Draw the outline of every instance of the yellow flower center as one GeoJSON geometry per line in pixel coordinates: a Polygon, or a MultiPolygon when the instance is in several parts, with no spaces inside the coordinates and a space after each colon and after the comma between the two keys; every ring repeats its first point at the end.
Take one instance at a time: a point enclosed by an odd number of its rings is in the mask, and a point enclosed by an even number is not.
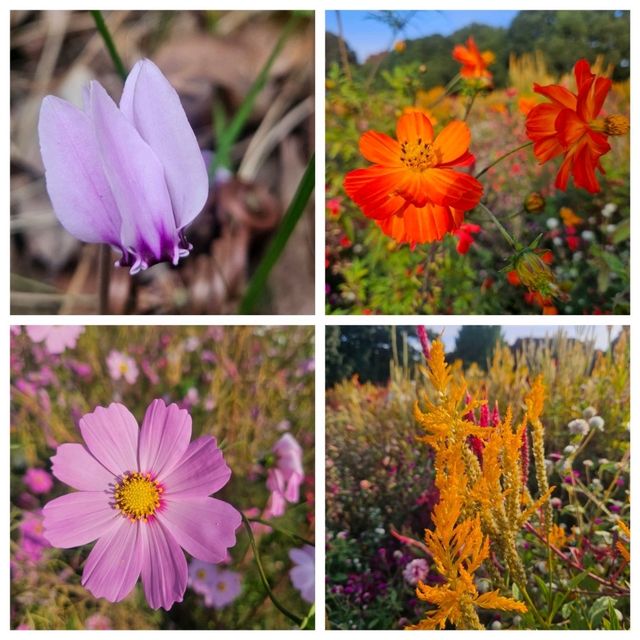
{"type": "Polygon", "coordinates": [[[199,579],[203,579],[206,577],[206,573],[204,569],[199,569],[196,573],[196,574],[199,579]]]}
{"type": "Polygon", "coordinates": [[[630,126],[629,119],[623,115],[617,114],[606,117],[604,122],[605,132],[607,135],[614,136],[623,135],[629,132],[630,126]]]}
{"type": "Polygon", "coordinates": [[[119,369],[120,373],[124,374],[125,373],[128,371],[128,367],[127,363],[123,362],[121,362],[119,366],[119,369]]]}
{"type": "Polygon", "coordinates": [[[416,171],[423,171],[436,165],[438,161],[436,151],[431,143],[424,142],[419,138],[415,141],[404,141],[400,143],[401,153],[401,160],[404,165],[410,169],[416,171]]]}
{"type": "Polygon", "coordinates": [[[123,476],[121,481],[116,484],[114,492],[115,504],[122,514],[133,522],[139,520],[146,522],[149,517],[153,516],[160,504],[160,499],[163,489],[158,480],[153,480],[150,473],[142,474],[137,471],[123,476]]]}
{"type": "Polygon", "coordinates": [[[226,589],[226,583],[225,583],[221,581],[219,582],[218,582],[216,586],[218,591],[224,592],[226,589]]]}

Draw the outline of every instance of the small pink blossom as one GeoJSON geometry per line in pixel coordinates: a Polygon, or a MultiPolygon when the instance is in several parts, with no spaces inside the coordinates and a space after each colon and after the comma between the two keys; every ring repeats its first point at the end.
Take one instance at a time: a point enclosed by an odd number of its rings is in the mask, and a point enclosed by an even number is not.
{"type": "Polygon", "coordinates": [[[428,574],[428,564],[425,558],[415,558],[408,563],[403,571],[403,576],[408,585],[416,586],[419,581],[424,581],[428,574]]]}
{"type": "Polygon", "coordinates": [[[50,501],[43,509],[45,536],[51,545],[64,549],[82,546],[97,540],[84,565],[82,583],[95,597],[117,602],[128,596],[141,576],[147,601],[152,608],[170,609],[174,603],[182,601],[187,584],[188,570],[183,550],[203,562],[218,563],[227,558],[227,549],[236,543],[235,531],[241,524],[240,512],[227,503],[209,496],[227,484],[231,474],[214,437],[202,436],[190,442],[192,430],[190,414],[173,404],[166,406],[162,400],[154,400],[148,408],[140,429],[132,414],[121,404],[113,403],[107,408],[100,407],[80,419],[79,428],[85,444],[62,444],[51,459],[53,476],[77,490],[50,501]]]}
{"type": "Polygon", "coordinates": [[[313,603],[315,598],[315,551],[313,546],[306,545],[299,549],[290,549],[289,556],[295,566],[291,569],[289,573],[291,581],[294,586],[300,593],[302,599],[309,603],[313,603]]]}
{"type": "Polygon", "coordinates": [[[43,342],[47,351],[51,354],[61,354],[68,348],[75,348],[78,338],[84,332],[84,327],[68,325],[64,326],[31,325],[26,327],[26,331],[30,339],[34,342],[38,343],[43,342]]]}
{"type": "Polygon", "coordinates": [[[92,630],[108,630],[112,629],[112,625],[111,621],[108,617],[104,615],[99,613],[95,613],[87,618],[85,621],[85,629],[92,630]]]}
{"type": "Polygon", "coordinates": [[[304,478],[304,474],[302,466],[302,449],[296,440],[290,433],[286,433],[278,441],[271,450],[277,455],[277,466],[268,470],[267,488],[272,492],[264,514],[265,518],[276,517],[284,514],[287,502],[294,503],[299,501],[299,490],[304,478]]]}
{"type": "Polygon", "coordinates": [[[138,377],[139,372],[136,363],[132,358],[125,354],[115,350],[112,350],[107,357],[107,364],[110,377],[114,380],[120,380],[122,377],[128,384],[134,384],[138,377]]]}
{"type": "Polygon", "coordinates": [[[23,518],[18,527],[20,535],[19,542],[19,549],[16,555],[17,559],[27,560],[34,564],[41,559],[43,550],[51,546],[46,538],[44,534],[43,518],[41,510],[32,512],[25,512],[23,518]]]}
{"type": "Polygon", "coordinates": [[[189,584],[196,593],[204,596],[204,602],[207,607],[212,607],[218,610],[222,609],[234,601],[242,591],[242,579],[240,573],[218,567],[217,565],[194,559],[189,566],[189,584]]]}
{"type": "Polygon", "coordinates": [[[23,482],[32,493],[37,494],[45,494],[51,491],[53,484],[53,480],[50,474],[42,468],[29,468],[23,477],[23,482]]]}

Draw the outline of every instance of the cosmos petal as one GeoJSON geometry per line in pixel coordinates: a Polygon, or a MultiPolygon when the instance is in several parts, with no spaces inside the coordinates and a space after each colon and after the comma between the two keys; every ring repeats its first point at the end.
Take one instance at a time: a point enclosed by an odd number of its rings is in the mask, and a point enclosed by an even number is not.
{"type": "Polygon", "coordinates": [[[432,124],[426,115],[421,112],[415,111],[401,115],[397,122],[396,133],[397,140],[401,142],[406,141],[410,142],[429,143],[433,141],[434,132],[432,124]]]}
{"type": "Polygon", "coordinates": [[[114,474],[107,469],[91,455],[83,445],[75,443],[67,443],[59,446],[55,455],[51,458],[53,475],[59,480],[75,489],[82,491],[103,491],[114,485],[115,479],[114,474]]]}
{"type": "Polygon", "coordinates": [[[449,164],[453,164],[458,160],[464,158],[468,151],[471,140],[471,133],[468,126],[465,122],[457,120],[450,123],[441,131],[434,141],[433,146],[436,151],[438,159],[438,165],[449,164]]]}
{"type": "Polygon", "coordinates": [[[483,192],[483,188],[480,182],[472,176],[457,172],[449,168],[434,168],[423,172],[423,178],[428,186],[430,199],[436,204],[463,210],[473,209],[479,202],[483,192]]]}
{"type": "Polygon", "coordinates": [[[401,167],[402,165],[400,158],[400,146],[397,141],[385,134],[371,130],[365,132],[360,138],[359,145],[360,151],[367,160],[373,163],[388,166],[394,166],[401,167]]]}

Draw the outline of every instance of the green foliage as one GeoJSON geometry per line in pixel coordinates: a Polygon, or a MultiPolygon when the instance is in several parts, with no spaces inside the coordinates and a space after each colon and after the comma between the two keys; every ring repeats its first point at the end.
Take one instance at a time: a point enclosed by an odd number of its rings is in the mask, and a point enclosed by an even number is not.
{"type": "Polygon", "coordinates": [[[502,340],[501,326],[477,325],[463,325],[456,339],[456,343],[452,358],[461,360],[466,369],[471,363],[475,363],[485,370],[497,344],[502,340]]]}

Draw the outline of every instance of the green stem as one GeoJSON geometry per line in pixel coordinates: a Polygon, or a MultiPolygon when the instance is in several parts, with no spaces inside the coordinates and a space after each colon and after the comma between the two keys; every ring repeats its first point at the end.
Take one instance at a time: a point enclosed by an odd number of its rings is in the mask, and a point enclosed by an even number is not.
{"type": "Polygon", "coordinates": [[[220,123],[216,122],[216,132],[218,137],[216,153],[212,161],[209,173],[215,175],[216,170],[221,167],[231,169],[231,148],[237,139],[253,110],[255,101],[267,82],[269,72],[299,20],[299,14],[293,13],[284,28],[275,46],[265,64],[262,68],[232,120],[223,128],[220,123]]]}
{"type": "Polygon", "coordinates": [[[463,119],[463,121],[466,121],[469,115],[478,93],[479,92],[475,91],[474,92],[470,97],[468,102],[467,105],[463,119]]]}
{"type": "Polygon", "coordinates": [[[530,141],[513,149],[499,157],[494,161],[479,172],[475,177],[478,178],[484,174],[490,169],[499,163],[506,158],[515,153],[519,151],[532,145],[534,143],[530,141]]]}
{"type": "Polygon", "coordinates": [[[481,202],[477,205],[480,207],[488,214],[502,235],[514,250],[518,250],[518,245],[506,229],[500,222],[492,211],[481,202]]]}
{"type": "Polygon", "coordinates": [[[315,546],[315,543],[297,534],[281,528],[272,524],[272,522],[257,517],[255,518],[248,518],[250,522],[258,523],[267,526],[277,532],[310,546],[315,546]]]}
{"type": "Polygon", "coordinates": [[[278,610],[280,611],[298,626],[301,626],[303,619],[295,614],[291,612],[278,601],[273,593],[269,584],[262,564],[260,558],[249,520],[242,513],[242,519],[248,534],[254,556],[261,580],[269,597],[278,610]]]}
{"type": "Polygon", "coordinates": [[[435,107],[451,93],[455,86],[461,79],[461,76],[458,72],[446,86],[443,94],[439,96],[436,100],[428,105],[426,109],[431,109],[435,107]]]}
{"type": "Polygon", "coordinates": [[[315,176],[315,153],[311,158],[294,196],[276,234],[268,248],[264,257],[250,281],[239,309],[239,314],[251,314],[263,290],[271,270],[276,263],[304,210],[314,188],[315,176]]]}
{"type": "Polygon", "coordinates": [[[97,30],[98,30],[104,42],[116,70],[123,80],[125,80],[127,76],[127,71],[118,53],[111,35],[100,10],[91,10],[90,12],[95,22],[97,30]]]}
{"type": "Polygon", "coordinates": [[[545,620],[536,607],[528,593],[524,585],[517,585],[522,594],[527,604],[528,608],[539,621],[542,624],[543,628],[549,628],[545,620]]]}

